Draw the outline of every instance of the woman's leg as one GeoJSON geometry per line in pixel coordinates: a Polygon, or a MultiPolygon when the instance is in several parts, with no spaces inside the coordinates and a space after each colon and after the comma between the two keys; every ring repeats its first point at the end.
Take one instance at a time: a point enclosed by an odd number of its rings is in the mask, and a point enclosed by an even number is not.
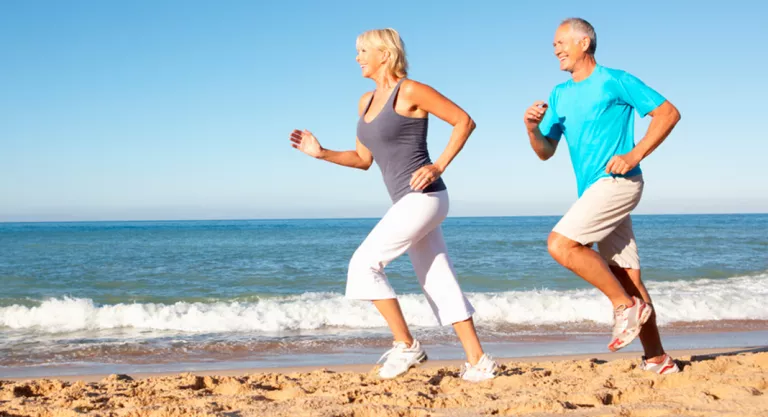
{"type": "Polygon", "coordinates": [[[408,252],[420,283],[429,303],[441,324],[451,323],[465,351],[468,362],[472,365],[476,364],[484,354],[483,350],[475,329],[472,317],[474,309],[461,290],[443,237],[442,231],[439,226],[422,239],[414,244],[408,252]]]}
{"type": "Polygon", "coordinates": [[[394,337],[394,347],[384,356],[388,358],[379,374],[388,378],[402,374],[412,366],[426,360],[426,355],[418,342],[414,340],[409,331],[395,294],[384,271],[387,265],[410,249],[413,245],[438,226],[447,214],[446,200],[434,194],[411,193],[407,195],[393,205],[356,251],[350,260],[346,292],[347,297],[353,299],[371,300],[385,319],[394,337]]]}

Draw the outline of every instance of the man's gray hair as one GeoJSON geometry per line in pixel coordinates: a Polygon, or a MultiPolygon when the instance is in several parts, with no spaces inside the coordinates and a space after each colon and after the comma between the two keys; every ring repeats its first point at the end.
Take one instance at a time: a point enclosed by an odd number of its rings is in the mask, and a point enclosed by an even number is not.
{"type": "Polygon", "coordinates": [[[561,23],[561,27],[563,25],[569,24],[572,30],[579,33],[579,34],[587,37],[590,39],[590,43],[589,47],[587,51],[590,55],[594,55],[596,50],[597,44],[596,34],[594,27],[590,23],[585,20],[581,18],[570,18],[565,20],[561,23]]]}

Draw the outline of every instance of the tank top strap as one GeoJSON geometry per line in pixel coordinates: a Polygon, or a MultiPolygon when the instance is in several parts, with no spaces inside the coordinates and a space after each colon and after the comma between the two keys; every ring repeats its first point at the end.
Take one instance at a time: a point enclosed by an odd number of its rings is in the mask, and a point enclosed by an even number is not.
{"type": "Polygon", "coordinates": [[[391,102],[392,103],[393,103],[398,94],[401,85],[405,79],[406,78],[401,78],[397,83],[390,96],[386,107],[392,108],[391,102]]]}
{"type": "Polygon", "coordinates": [[[375,91],[376,90],[372,91],[368,101],[362,113],[361,112],[361,117],[364,117],[367,113],[372,103],[373,99],[375,95],[375,91]]]}

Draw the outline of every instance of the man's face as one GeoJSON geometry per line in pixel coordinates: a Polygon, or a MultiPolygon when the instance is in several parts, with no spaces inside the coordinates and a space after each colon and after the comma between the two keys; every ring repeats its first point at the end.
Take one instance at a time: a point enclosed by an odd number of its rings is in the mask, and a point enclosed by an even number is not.
{"type": "Polygon", "coordinates": [[[560,69],[564,71],[573,72],[576,65],[587,55],[587,51],[589,44],[589,38],[584,36],[579,36],[574,32],[569,24],[563,24],[556,31],[553,45],[554,47],[554,52],[560,63],[560,69]]]}

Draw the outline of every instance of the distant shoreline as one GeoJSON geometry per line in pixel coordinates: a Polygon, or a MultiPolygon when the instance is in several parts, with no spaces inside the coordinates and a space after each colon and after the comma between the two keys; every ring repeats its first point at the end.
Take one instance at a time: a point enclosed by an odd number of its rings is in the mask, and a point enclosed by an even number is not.
{"type": "MultiPolygon", "coordinates": [[[[105,223],[183,223],[206,222],[241,222],[262,221],[266,222],[273,221],[277,222],[282,221],[345,221],[376,220],[380,217],[373,216],[371,217],[290,217],[282,218],[278,217],[252,218],[220,218],[206,219],[202,218],[190,219],[126,219],[104,220],[39,220],[17,221],[0,221],[0,225],[37,224],[82,224],[105,223]]],[[[633,214],[634,218],[649,217],[707,216],[766,216],[768,212],[729,212],[727,213],[643,213],[633,214]]],[[[559,218],[561,214],[545,214],[541,215],[500,215],[454,216],[449,215],[447,219],[496,219],[519,218],[559,218]]]]}

